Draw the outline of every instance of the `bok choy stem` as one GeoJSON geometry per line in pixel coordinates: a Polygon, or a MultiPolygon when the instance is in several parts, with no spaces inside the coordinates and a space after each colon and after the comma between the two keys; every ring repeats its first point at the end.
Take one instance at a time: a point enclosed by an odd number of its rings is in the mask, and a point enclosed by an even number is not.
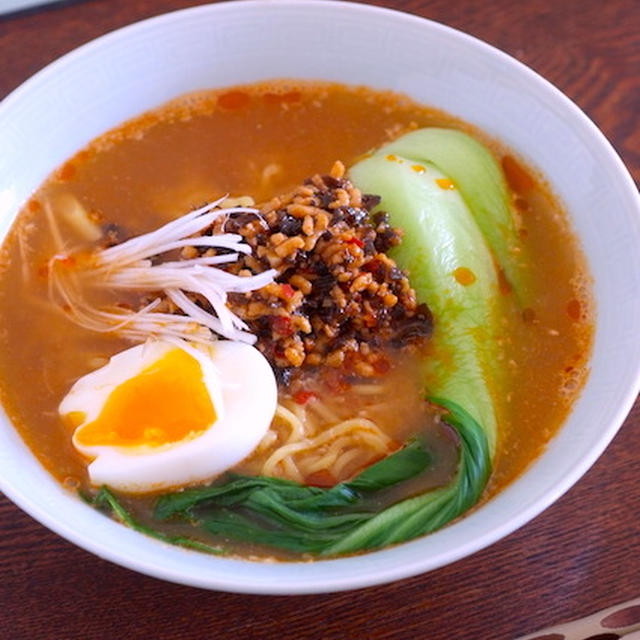
{"type": "Polygon", "coordinates": [[[450,400],[465,408],[485,429],[493,456],[497,438],[497,422],[491,389],[499,384],[496,343],[500,328],[498,310],[501,303],[496,269],[489,249],[481,231],[457,189],[450,188],[449,179],[432,164],[424,163],[423,172],[416,171],[413,161],[399,156],[375,154],[351,168],[351,179],[363,192],[381,195],[380,209],[389,213],[392,224],[405,230],[403,243],[392,252],[396,262],[409,272],[410,280],[420,302],[426,302],[434,315],[433,351],[424,363],[425,383],[430,394],[450,400]]]}
{"type": "Polygon", "coordinates": [[[529,288],[527,284],[527,256],[520,238],[505,177],[499,164],[489,149],[469,135],[461,131],[447,128],[429,127],[406,134],[377,151],[378,155],[396,154],[413,162],[432,164],[453,181],[474,218],[497,262],[503,270],[519,301],[523,302],[529,288]]]}

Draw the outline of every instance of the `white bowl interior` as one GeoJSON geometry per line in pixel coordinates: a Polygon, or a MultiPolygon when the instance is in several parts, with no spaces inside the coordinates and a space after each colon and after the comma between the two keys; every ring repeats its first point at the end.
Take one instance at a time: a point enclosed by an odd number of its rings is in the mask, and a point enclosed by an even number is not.
{"type": "Polygon", "coordinates": [[[491,501],[461,521],[430,536],[392,548],[356,557],[310,563],[263,564],[208,556],[164,545],[108,520],[60,488],[26,448],[3,413],[0,420],[0,487],[21,507],[59,534],[100,556],[145,573],[181,583],[231,591],[262,593],[303,593],[339,590],[386,582],[442,566],[486,546],[528,521],[562,494],[588,469],[612,438],[630,408],[640,386],[640,250],[640,206],[636,189],[618,157],[593,124],[562,94],[520,63],[475,39],[438,24],[395,12],[342,2],[310,1],[261,2],[248,0],[193,8],[133,25],[83,46],[36,75],[0,104],[0,237],[4,236],[20,206],[53,169],[96,136],[130,117],[188,91],[278,77],[321,79],[399,91],[465,119],[506,143],[543,172],[567,207],[591,268],[598,305],[596,337],[589,380],[569,419],[542,457],[519,479],[491,501]]]}

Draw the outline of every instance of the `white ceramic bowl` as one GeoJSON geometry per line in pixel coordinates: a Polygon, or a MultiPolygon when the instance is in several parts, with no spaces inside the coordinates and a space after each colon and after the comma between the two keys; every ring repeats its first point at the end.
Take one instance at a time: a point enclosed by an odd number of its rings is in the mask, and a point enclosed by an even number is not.
{"type": "Polygon", "coordinates": [[[527,522],[559,497],[592,465],[616,432],[628,412],[640,386],[640,250],[640,205],[634,184],[609,143],[579,109],[551,85],[514,59],[471,37],[441,25],[401,13],[341,2],[291,0],[280,2],[243,1],[197,7],[138,23],[103,37],[67,55],[30,79],[0,104],[0,237],[4,235],[20,206],[53,169],[96,136],[128,118],[188,91],[287,76],[330,80],[404,92],[415,99],[462,117],[517,150],[529,163],[542,169],[567,207],[590,264],[598,307],[596,335],[589,380],[569,419],[541,457],[516,482],[471,515],[435,534],[399,546],[359,556],[311,563],[255,563],[208,556],[170,546],[138,534],[102,516],[65,491],[47,474],[22,442],[4,415],[0,417],[0,487],[15,503],[52,530],[97,555],[146,574],[181,583],[229,591],[282,594],[334,591],[387,582],[437,568],[485,547],[527,522]]]}

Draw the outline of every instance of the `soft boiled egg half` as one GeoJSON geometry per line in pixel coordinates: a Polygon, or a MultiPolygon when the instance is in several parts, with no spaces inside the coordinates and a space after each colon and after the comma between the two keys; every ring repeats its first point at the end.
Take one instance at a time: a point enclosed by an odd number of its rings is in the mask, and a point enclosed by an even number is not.
{"type": "Polygon", "coordinates": [[[74,448],[93,461],[87,466],[91,482],[131,493],[144,493],[207,480],[235,465],[252,452],[268,430],[277,405],[277,387],[270,365],[258,350],[246,344],[220,340],[206,347],[160,341],[150,341],[118,353],[103,367],[79,379],[60,404],[59,413],[75,428],[72,438],[74,448]]]}

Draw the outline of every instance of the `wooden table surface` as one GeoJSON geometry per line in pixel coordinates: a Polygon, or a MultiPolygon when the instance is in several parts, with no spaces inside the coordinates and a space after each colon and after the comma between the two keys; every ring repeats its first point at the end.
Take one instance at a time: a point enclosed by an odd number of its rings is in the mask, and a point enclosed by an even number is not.
{"type": "MultiPolygon", "coordinates": [[[[523,528],[487,549],[443,569],[389,585],[336,594],[292,597],[249,596],[204,591],[154,580],[101,560],[52,534],[0,495],[0,639],[5,640],[46,640],[234,638],[323,639],[368,638],[506,640],[640,596],[640,406],[638,402],[620,432],[593,468],[558,502],[523,528]]],[[[448,24],[483,39],[531,66],[566,93],[592,118],[618,150],[637,182],[640,178],[640,10],[636,0],[386,0],[376,4],[401,9],[448,24]]],[[[186,0],[87,0],[61,3],[0,18],[0,99],[46,64],[84,42],[123,25],[171,10],[199,3],[186,0]]]]}

